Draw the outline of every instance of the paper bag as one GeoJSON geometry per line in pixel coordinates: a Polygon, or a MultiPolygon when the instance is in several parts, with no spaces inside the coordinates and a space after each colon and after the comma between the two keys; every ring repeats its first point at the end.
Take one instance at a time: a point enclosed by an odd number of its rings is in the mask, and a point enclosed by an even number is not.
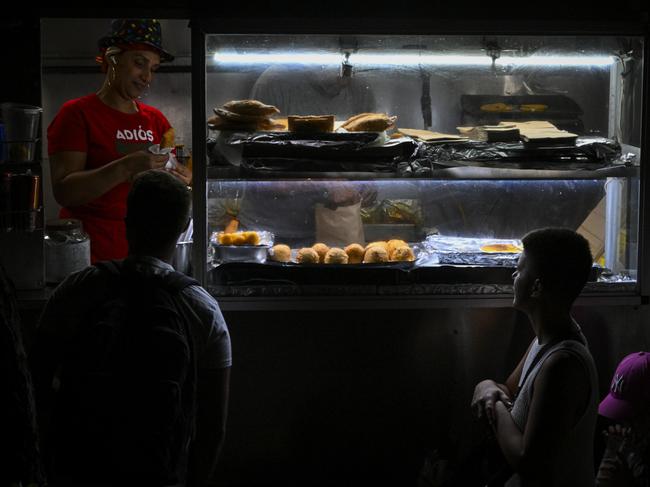
{"type": "Polygon", "coordinates": [[[365,241],[360,211],[361,203],[348,206],[340,206],[335,209],[328,208],[321,204],[315,204],[315,211],[316,241],[324,243],[330,246],[334,246],[342,248],[352,243],[356,243],[363,244],[365,241]]]}

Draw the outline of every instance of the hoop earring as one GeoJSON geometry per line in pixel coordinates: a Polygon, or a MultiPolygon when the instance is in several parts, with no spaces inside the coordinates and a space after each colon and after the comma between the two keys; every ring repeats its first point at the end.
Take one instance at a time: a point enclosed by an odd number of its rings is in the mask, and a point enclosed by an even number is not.
{"type": "Polygon", "coordinates": [[[108,83],[107,82],[109,89],[111,86],[113,81],[114,83],[116,76],[115,67],[113,66],[110,67],[112,68],[109,74],[108,83]]]}

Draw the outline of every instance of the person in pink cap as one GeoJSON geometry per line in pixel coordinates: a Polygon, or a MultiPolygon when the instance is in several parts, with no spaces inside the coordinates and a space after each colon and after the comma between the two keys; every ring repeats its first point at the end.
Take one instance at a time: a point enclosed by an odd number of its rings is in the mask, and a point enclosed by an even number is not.
{"type": "Polygon", "coordinates": [[[650,352],[639,351],[628,355],[620,362],[612,379],[610,391],[600,404],[598,411],[600,415],[614,422],[604,433],[607,438],[606,446],[597,475],[596,486],[601,487],[617,487],[621,486],[646,487],[650,485],[650,352]]]}

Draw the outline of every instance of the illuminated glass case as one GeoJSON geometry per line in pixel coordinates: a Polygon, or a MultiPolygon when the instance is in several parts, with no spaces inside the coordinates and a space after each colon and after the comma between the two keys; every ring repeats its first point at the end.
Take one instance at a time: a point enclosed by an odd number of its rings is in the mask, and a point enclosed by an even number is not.
{"type": "Polygon", "coordinates": [[[253,282],[307,285],[346,282],[410,285],[431,283],[456,285],[460,283],[504,284],[494,292],[506,292],[517,250],[507,249],[502,262],[485,247],[498,242],[514,245],[528,231],[548,225],[574,228],[590,241],[595,264],[590,291],[639,293],[640,212],[645,40],[644,34],[611,32],[598,35],[478,35],[288,34],[222,33],[207,25],[194,25],[194,60],[203,62],[195,71],[200,96],[193,99],[195,156],[207,163],[195,169],[195,177],[207,186],[195,198],[195,236],[206,243],[194,252],[207,266],[196,274],[215,290],[253,282]],[[387,262],[380,265],[308,265],[309,273],[295,260],[299,249],[321,242],[334,247],[402,239],[414,249],[414,262],[387,262]],[[293,250],[289,262],[279,263],[266,251],[240,260],[219,248],[218,236],[235,218],[239,231],[257,231],[267,245],[286,244],[293,250]],[[218,119],[228,101],[252,99],[277,107],[266,126],[244,127],[245,119],[218,119]],[[288,132],[286,117],[334,115],[334,131],[325,135],[288,132]],[[351,117],[367,112],[384,114],[395,122],[388,130],[348,132],[338,127],[351,117]],[[561,140],[538,138],[527,128],[531,122],[546,122],[569,137],[561,140]],[[377,272],[385,267],[400,270],[384,282],[377,272]],[[457,243],[459,260],[449,260],[457,243]],[[462,260],[476,250],[475,259],[462,260]],[[514,127],[518,134],[503,134],[514,127]]]}

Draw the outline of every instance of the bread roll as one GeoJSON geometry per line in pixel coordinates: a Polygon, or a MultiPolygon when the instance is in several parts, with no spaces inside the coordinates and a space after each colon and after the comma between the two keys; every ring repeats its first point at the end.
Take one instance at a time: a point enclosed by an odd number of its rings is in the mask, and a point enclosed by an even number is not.
{"type": "Polygon", "coordinates": [[[408,245],[404,240],[396,239],[392,239],[387,242],[387,249],[390,257],[390,255],[395,249],[399,247],[408,246],[408,245]]]}
{"type": "Polygon", "coordinates": [[[330,249],[330,247],[323,243],[317,243],[312,246],[312,247],[317,253],[319,256],[319,262],[323,264],[325,256],[330,249]]]}
{"type": "Polygon", "coordinates": [[[298,251],[296,259],[298,263],[305,264],[314,264],[319,263],[319,256],[317,252],[312,248],[303,248],[298,251]]]}
{"type": "Polygon", "coordinates": [[[348,264],[348,256],[346,252],[342,249],[334,247],[329,250],[326,254],[324,258],[324,264],[348,264]]]}
{"type": "Polygon", "coordinates": [[[390,260],[395,261],[407,261],[411,262],[415,260],[414,252],[411,247],[407,246],[404,246],[395,248],[391,255],[390,260]]]}
{"type": "Polygon", "coordinates": [[[361,263],[363,260],[365,250],[364,247],[357,243],[353,243],[345,247],[344,251],[345,251],[348,256],[348,263],[353,264],[361,263]]]}
{"type": "Polygon", "coordinates": [[[366,250],[364,256],[363,263],[379,263],[388,261],[388,253],[385,248],[378,246],[373,246],[366,250]]]}
{"type": "Polygon", "coordinates": [[[332,132],[334,128],[334,115],[324,115],[322,116],[288,116],[288,128],[290,132],[303,133],[313,133],[332,132]]]}
{"type": "Polygon", "coordinates": [[[388,243],[385,241],[375,241],[366,245],[365,250],[366,251],[370,249],[372,247],[378,246],[384,249],[388,254],[388,243]]]}
{"type": "Polygon", "coordinates": [[[289,246],[283,244],[279,244],[272,247],[270,254],[270,259],[274,261],[281,262],[290,262],[291,258],[291,250],[289,246]]]}

